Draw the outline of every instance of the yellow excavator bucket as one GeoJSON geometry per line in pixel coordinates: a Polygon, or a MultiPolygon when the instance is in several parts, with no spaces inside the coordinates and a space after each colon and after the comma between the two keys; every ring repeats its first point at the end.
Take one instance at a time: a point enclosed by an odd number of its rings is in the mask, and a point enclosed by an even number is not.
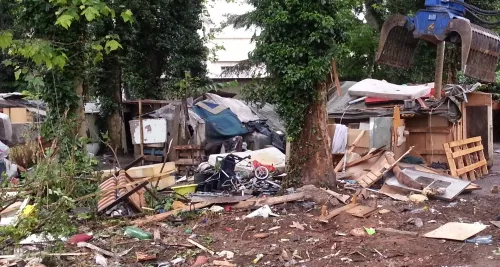
{"type": "Polygon", "coordinates": [[[461,46],[461,69],[465,76],[487,82],[495,82],[497,65],[500,54],[500,38],[498,34],[490,30],[471,23],[465,19],[454,19],[449,23],[444,35],[416,34],[408,30],[406,26],[407,20],[406,16],[400,15],[392,15],[384,24],[381,31],[379,46],[376,59],[378,63],[400,68],[408,69],[413,65],[414,57],[417,46],[420,39],[436,44],[443,41],[450,42],[455,44],[461,46]],[[418,39],[413,36],[418,35],[418,39]]]}

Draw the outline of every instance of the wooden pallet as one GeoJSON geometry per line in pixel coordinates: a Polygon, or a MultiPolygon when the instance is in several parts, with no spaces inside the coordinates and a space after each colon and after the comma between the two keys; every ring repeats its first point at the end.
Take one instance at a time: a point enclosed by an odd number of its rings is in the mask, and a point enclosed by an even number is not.
{"type": "Polygon", "coordinates": [[[391,168],[391,166],[383,155],[380,155],[380,156],[376,163],[372,165],[368,172],[367,172],[355,180],[364,188],[368,188],[374,184],[382,178],[383,174],[386,170],[391,168]]]}
{"type": "Polygon", "coordinates": [[[457,141],[443,144],[452,176],[465,180],[474,181],[483,176],[488,174],[487,162],[484,155],[481,137],[476,137],[457,141]]]}

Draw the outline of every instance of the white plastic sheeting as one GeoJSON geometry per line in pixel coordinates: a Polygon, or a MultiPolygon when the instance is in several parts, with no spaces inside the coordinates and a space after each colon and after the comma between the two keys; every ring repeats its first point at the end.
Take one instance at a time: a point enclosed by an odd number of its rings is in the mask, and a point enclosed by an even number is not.
{"type": "MultiPolygon", "coordinates": [[[[286,161],[285,154],[281,152],[281,151],[274,147],[262,149],[261,150],[232,153],[233,154],[243,158],[250,155],[252,158],[244,160],[236,165],[236,171],[252,171],[251,163],[254,159],[262,164],[272,165],[281,173],[285,171],[286,161]]],[[[217,157],[221,156],[223,157],[229,154],[214,154],[209,156],[208,164],[215,166],[217,157]]]]}
{"type": "Polygon", "coordinates": [[[414,86],[410,86],[398,85],[390,83],[384,80],[384,81],[373,79],[366,79],[357,83],[349,88],[348,92],[350,96],[360,96],[387,98],[395,100],[405,100],[416,99],[428,95],[431,91],[433,84],[420,85],[414,86]]]}
{"type": "Polygon", "coordinates": [[[229,98],[225,98],[211,93],[205,93],[206,97],[216,103],[228,107],[232,112],[236,114],[238,118],[241,122],[246,123],[250,121],[254,121],[259,120],[259,117],[253,113],[251,109],[243,102],[241,100],[229,98]]]}

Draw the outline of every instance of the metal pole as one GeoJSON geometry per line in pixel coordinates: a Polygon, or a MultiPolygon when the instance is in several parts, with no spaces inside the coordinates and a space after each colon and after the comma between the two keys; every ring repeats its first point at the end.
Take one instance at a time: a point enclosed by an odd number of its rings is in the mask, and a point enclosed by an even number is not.
{"type": "Polygon", "coordinates": [[[437,48],[436,66],[435,73],[435,78],[434,95],[436,99],[441,99],[442,86],[443,72],[444,67],[445,47],[445,41],[438,43],[437,48]]]}

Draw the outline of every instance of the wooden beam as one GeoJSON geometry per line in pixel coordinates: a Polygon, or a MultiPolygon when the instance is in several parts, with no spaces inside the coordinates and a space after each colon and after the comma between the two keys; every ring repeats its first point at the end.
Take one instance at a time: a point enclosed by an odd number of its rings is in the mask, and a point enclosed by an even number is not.
{"type": "Polygon", "coordinates": [[[452,158],[459,158],[459,157],[467,155],[473,153],[481,151],[485,150],[483,149],[485,148],[481,145],[479,146],[478,146],[466,149],[467,150],[463,150],[457,151],[452,153],[452,158]]]}
{"type": "Polygon", "coordinates": [[[139,99],[139,118],[140,136],[140,154],[142,159],[141,161],[141,165],[144,165],[144,136],[143,127],[142,108],[142,99],[139,99]]]}
{"type": "Polygon", "coordinates": [[[468,138],[469,139],[460,140],[448,143],[450,147],[454,147],[461,146],[468,144],[475,143],[475,142],[479,142],[481,141],[481,137],[479,135],[478,137],[468,138]]]}
{"type": "Polygon", "coordinates": [[[365,130],[362,130],[358,135],[352,145],[346,152],[344,156],[341,160],[337,165],[334,170],[335,172],[339,172],[340,170],[344,165],[344,163],[347,164],[347,158],[350,153],[354,150],[357,144],[361,139],[363,136],[365,132],[365,130]]]}

